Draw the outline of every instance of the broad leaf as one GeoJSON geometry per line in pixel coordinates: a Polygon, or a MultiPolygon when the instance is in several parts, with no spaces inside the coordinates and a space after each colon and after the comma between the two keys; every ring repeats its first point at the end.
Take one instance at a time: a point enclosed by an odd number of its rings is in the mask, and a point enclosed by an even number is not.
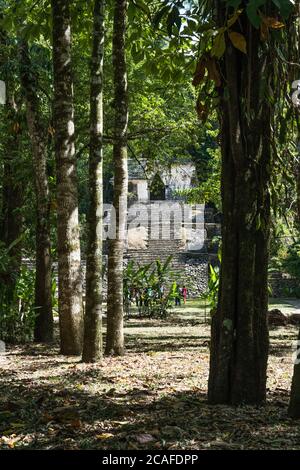
{"type": "Polygon", "coordinates": [[[215,57],[220,58],[223,56],[226,47],[225,40],[224,32],[221,32],[220,34],[219,32],[215,38],[211,52],[212,56],[217,56],[215,57]]]}
{"type": "Polygon", "coordinates": [[[229,37],[234,47],[246,54],[247,52],[247,45],[245,37],[241,34],[237,32],[231,32],[233,31],[229,32],[229,37]]]}
{"type": "Polygon", "coordinates": [[[250,21],[253,26],[258,29],[261,23],[261,18],[258,13],[258,9],[266,3],[266,0],[250,0],[246,8],[247,14],[250,21]]]}
{"type": "Polygon", "coordinates": [[[157,29],[158,28],[160,23],[165,15],[170,11],[170,7],[167,5],[165,6],[164,6],[159,10],[158,10],[153,19],[152,24],[155,29],[157,29]]]}
{"type": "Polygon", "coordinates": [[[278,7],[283,18],[287,18],[291,13],[295,7],[295,2],[292,0],[273,0],[273,3],[278,7]]]}

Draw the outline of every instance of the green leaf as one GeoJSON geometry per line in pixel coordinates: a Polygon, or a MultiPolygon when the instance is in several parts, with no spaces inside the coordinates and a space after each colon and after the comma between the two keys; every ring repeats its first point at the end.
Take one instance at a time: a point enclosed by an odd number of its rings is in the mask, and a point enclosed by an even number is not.
{"type": "Polygon", "coordinates": [[[1,28],[7,31],[9,31],[13,30],[14,26],[14,20],[12,16],[8,15],[7,14],[5,18],[1,20],[0,25],[1,23],[1,28]]]}
{"type": "Polygon", "coordinates": [[[165,6],[164,6],[159,10],[158,10],[153,19],[152,24],[155,29],[157,29],[158,28],[160,23],[165,15],[170,11],[170,7],[167,5],[165,6]]]}
{"type": "Polygon", "coordinates": [[[209,265],[210,271],[210,278],[214,283],[217,279],[217,274],[213,266],[211,264],[209,265]]]}
{"type": "Polygon", "coordinates": [[[246,8],[247,14],[250,21],[253,26],[258,29],[260,26],[262,20],[258,14],[258,9],[266,3],[266,0],[250,0],[246,8]]]}
{"type": "Polygon", "coordinates": [[[275,5],[279,8],[281,14],[284,19],[288,17],[294,9],[295,5],[294,1],[290,0],[272,0],[275,5]]]}
{"type": "Polygon", "coordinates": [[[134,4],[140,9],[143,11],[149,16],[151,15],[148,5],[142,0],[134,0],[134,4]]]}
{"type": "Polygon", "coordinates": [[[167,21],[167,28],[169,36],[173,35],[172,34],[172,29],[174,25],[176,25],[178,29],[179,30],[180,30],[181,24],[181,20],[178,8],[174,6],[168,16],[167,21]]]}
{"type": "Polygon", "coordinates": [[[211,52],[212,55],[215,56],[220,59],[223,55],[226,47],[225,40],[224,32],[222,32],[217,34],[214,40],[213,46],[211,52]]]}
{"type": "Polygon", "coordinates": [[[129,23],[130,23],[134,20],[136,12],[136,7],[134,3],[132,2],[130,2],[127,10],[127,14],[129,23]]]}
{"type": "Polygon", "coordinates": [[[260,229],[262,224],[261,221],[261,217],[259,213],[256,218],[256,230],[259,230],[260,229]]]}
{"type": "Polygon", "coordinates": [[[227,0],[227,5],[232,7],[236,9],[240,6],[241,2],[241,0],[227,0]]]}

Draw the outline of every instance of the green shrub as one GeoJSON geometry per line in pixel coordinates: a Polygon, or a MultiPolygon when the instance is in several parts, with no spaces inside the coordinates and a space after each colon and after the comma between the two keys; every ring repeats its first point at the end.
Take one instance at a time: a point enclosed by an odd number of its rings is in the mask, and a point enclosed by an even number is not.
{"type": "Polygon", "coordinates": [[[282,261],[281,266],[283,271],[287,273],[292,277],[300,280],[300,240],[298,240],[288,247],[287,255],[282,261]]]}
{"type": "Polygon", "coordinates": [[[33,339],[34,326],[37,313],[34,304],[34,295],[35,275],[34,271],[30,270],[26,266],[22,266],[20,273],[16,281],[13,294],[9,296],[5,285],[0,286],[0,338],[4,341],[10,343],[23,343],[33,339]]]}
{"type": "Polygon", "coordinates": [[[157,259],[155,263],[151,263],[144,266],[135,266],[134,261],[129,262],[124,272],[124,304],[126,313],[129,315],[131,303],[135,302],[140,316],[157,317],[165,317],[172,305],[176,295],[177,289],[176,283],[170,281],[171,275],[170,264],[172,260],[172,255],[163,263],[157,259]]]}
{"type": "Polygon", "coordinates": [[[212,313],[216,310],[218,301],[219,281],[219,267],[217,266],[215,267],[210,264],[209,265],[209,269],[208,286],[205,292],[201,295],[201,299],[205,300],[209,304],[210,310],[212,313]]]}
{"type": "Polygon", "coordinates": [[[205,292],[201,295],[201,299],[205,300],[209,305],[211,313],[214,313],[216,310],[218,302],[218,296],[220,280],[220,276],[221,254],[221,245],[219,245],[218,253],[218,257],[219,265],[214,266],[211,264],[209,264],[208,282],[208,286],[205,292]]]}
{"type": "Polygon", "coordinates": [[[24,265],[20,267],[20,271],[12,272],[12,268],[15,264],[14,259],[11,255],[12,248],[20,241],[20,238],[7,247],[1,242],[0,247],[0,339],[9,343],[21,343],[29,341],[33,338],[34,326],[36,315],[36,311],[34,307],[35,272],[24,265]]]}
{"type": "Polygon", "coordinates": [[[293,242],[286,246],[276,256],[272,257],[270,262],[269,273],[271,277],[273,273],[281,272],[281,273],[288,274],[292,279],[299,281],[299,287],[296,286],[297,282],[294,283],[296,287],[285,287],[282,291],[282,295],[286,297],[296,297],[300,298],[300,240],[294,240],[293,242]]]}

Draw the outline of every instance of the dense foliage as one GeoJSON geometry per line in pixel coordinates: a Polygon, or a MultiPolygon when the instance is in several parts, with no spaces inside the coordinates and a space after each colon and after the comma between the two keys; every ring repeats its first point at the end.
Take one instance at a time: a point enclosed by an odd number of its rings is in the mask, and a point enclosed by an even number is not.
{"type": "Polygon", "coordinates": [[[139,316],[142,316],[163,318],[167,316],[169,310],[174,303],[175,298],[180,295],[176,281],[171,279],[175,277],[170,268],[172,257],[169,257],[163,264],[159,259],[154,263],[143,266],[135,266],[134,261],[129,262],[124,272],[124,302],[127,314],[129,317],[131,305],[135,304],[138,309],[139,316]]]}

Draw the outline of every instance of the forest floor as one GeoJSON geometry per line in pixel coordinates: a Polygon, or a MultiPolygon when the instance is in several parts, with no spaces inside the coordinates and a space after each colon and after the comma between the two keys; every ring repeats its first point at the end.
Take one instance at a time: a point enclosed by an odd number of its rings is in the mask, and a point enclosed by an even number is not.
{"type": "Polygon", "coordinates": [[[166,321],[133,318],[126,321],[126,356],[119,358],[105,358],[98,365],[83,365],[78,358],[67,358],[59,355],[58,344],[50,348],[39,345],[9,347],[6,355],[0,356],[0,449],[206,449],[300,449],[300,422],[294,422],[287,417],[287,409],[292,371],[292,342],[297,338],[297,328],[293,326],[271,328],[271,343],[268,373],[268,397],[266,407],[246,407],[208,406],[206,399],[209,358],[209,326],[204,323],[203,312],[194,301],[172,312],[166,321]]]}

